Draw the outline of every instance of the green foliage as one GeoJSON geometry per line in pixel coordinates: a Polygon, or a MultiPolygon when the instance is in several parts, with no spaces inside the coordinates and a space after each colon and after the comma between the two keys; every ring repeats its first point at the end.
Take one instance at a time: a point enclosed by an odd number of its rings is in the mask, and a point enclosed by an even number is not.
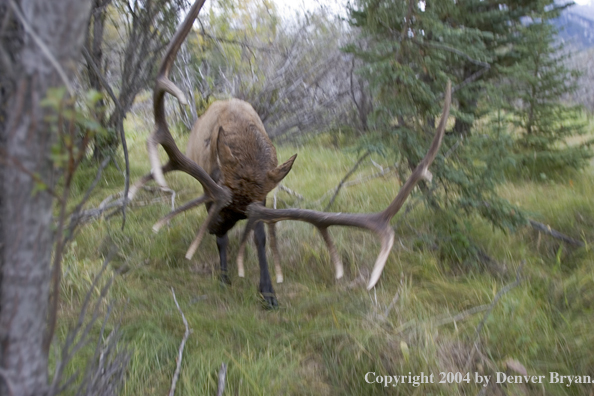
{"type": "Polygon", "coordinates": [[[499,196],[498,187],[512,171],[541,174],[569,167],[579,169],[586,165],[591,155],[585,144],[569,144],[568,138],[584,133],[585,129],[578,116],[579,109],[561,104],[561,98],[573,89],[575,73],[566,69],[554,38],[554,29],[546,22],[567,6],[556,6],[551,0],[512,1],[492,3],[478,0],[451,2],[406,2],[359,0],[350,11],[350,23],[360,29],[365,46],[352,45],[345,48],[363,61],[360,73],[368,80],[376,101],[372,122],[373,132],[367,137],[388,148],[411,169],[421,160],[433,132],[445,82],[449,79],[456,88],[453,100],[453,125],[449,125],[442,149],[432,167],[439,186],[424,189],[427,203],[440,220],[435,227],[437,241],[449,243],[453,251],[444,255],[464,262],[477,251],[465,223],[475,216],[482,217],[501,230],[515,230],[526,223],[526,213],[499,196]],[[526,23],[529,15],[534,23],[526,23]]]}
{"type": "Polygon", "coordinates": [[[483,104],[487,93],[496,98],[500,96],[491,82],[497,71],[487,65],[506,63],[510,56],[508,52],[496,50],[506,46],[513,40],[513,30],[526,9],[535,6],[536,0],[520,6],[510,2],[504,6],[477,1],[439,2],[426,3],[424,10],[419,3],[361,0],[351,12],[351,23],[360,29],[367,44],[364,50],[353,45],[345,49],[363,60],[361,72],[368,80],[377,102],[372,122],[377,145],[383,145],[411,169],[422,159],[435,129],[435,118],[440,112],[441,93],[448,78],[455,85],[462,85],[452,100],[458,105],[451,110],[455,120],[451,132],[446,134],[442,148],[431,169],[438,184],[432,188],[422,187],[428,205],[435,213],[435,237],[444,256],[459,264],[475,258],[478,251],[466,223],[475,216],[482,217],[501,230],[514,230],[526,222],[525,215],[516,207],[498,196],[497,188],[504,180],[504,171],[513,160],[511,155],[512,141],[507,133],[499,111],[493,118],[492,106],[483,104]],[[482,123],[474,123],[481,117],[482,123]]]}
{"type": "Polygon", "coordinates": [[[41,105],[49,110],[46,114],[46,119],[55,130],[58,137],[57,141],[51,146],[50,156],[56,170],[72,172],[77,164],[85,157],[88,144],[92,139],[107,136],[107,131],[98,120],[97,113],[104,110],[97,106],[102,103],[103,95],[99,92],[93,89],[84,92],[78,97],[70,97],[63,87],[48,90],[46,98],[41,101],[41,105]]]}
{"type": "Polygon", "coordinates": [[[546,14],[534,13],[532,22],[517,29],[521,38],[513,49],[517,54],[517,62],[512,65],[501,68],[501,72],[509,79],[506,95],[508,100],[504,102],[504,107],[512,116],[511,121],[517,133],[514,149],[514,155],[519,173],[531,177],[543,177],[568,169],[583,169],[594,154],[586,144],[571,144],[569,139],[586,134],[586,123],[582,120],[580,107],[563,103],[560,99],[576,91],[577,85],[577,72],[570,70],[565,66],[568,55],[561,55],[562,47],[555,42],[556,29],[548,20],[557,13],[551,12],[546,14]]]}

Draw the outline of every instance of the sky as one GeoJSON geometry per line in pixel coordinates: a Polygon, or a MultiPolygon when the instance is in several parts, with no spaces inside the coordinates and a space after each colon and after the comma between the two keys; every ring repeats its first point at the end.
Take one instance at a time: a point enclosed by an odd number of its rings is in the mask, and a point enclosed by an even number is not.
{"type": "Polygon", "coordinates": [[[273,0],[279,8],[281,15],[286,12],[293,13],[296,11],[317,9],[322,6],[326,7],[334,13],[341,14],[346,14],[346,5],[348,0],[273,0]]]}

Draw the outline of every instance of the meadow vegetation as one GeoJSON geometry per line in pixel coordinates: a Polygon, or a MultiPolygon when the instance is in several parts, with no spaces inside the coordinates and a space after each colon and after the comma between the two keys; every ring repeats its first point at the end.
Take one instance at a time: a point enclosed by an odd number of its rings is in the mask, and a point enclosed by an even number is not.
{"type": "MultiPolygon", "coordinates": [[[[507,234],[474,215],[463,221],[472,243],[482,247],[492,259],[489,264],[471,259],[459,262],[443,256],[434,239],[437,220],[415,191],[408,202],[412,207],[395,217],[396,242],[378,286],[367,292],[366,281],[380,246],[373,235],[359,230],[335,228],[331,230],[345,265],[346,276],[338,281],[321,237],[308,224],[281,222],[277,230],[285,282],[274,285],[281,308],[271,311],[263,310],[257,293],[258,267],[253,244],[248,245],[245,280],[236,276],[234,261],[242,226],[230,232],[231,286],[223,286],[218,280],[218,255],[214,237],[207,236],[191,262],[183,257],[206,213],[202,207],[179,216],[155,235],[151,225],[170,210],[170,195],[145,189],[128,210],[124,230],[120,216],[89,221],[77,234],[64,259],[58,338],[64,339],[69,328],[73,326],[86,293],[110,250],[117,249],[107,272],[117,273],[101,310],[113,301],[114,311],[106,329],[120,322],[124,346],[131,355],[122,395],[158,395],[168,393],[184,326],[171,294],[172,287],[192,330],[185,349],[177,395],[212,395],[216,393],[218,369],[223,361],[228,364],[226,395],[271,395],[478,394],[482,386],[472,383],[388,387],[364,382],[366,372],[387,375],[433,373],[438,380],[440,372],[467,372],[491,375],[498,371],[517,375],[518,363],[531,375],[547,375],[552,370],[564,375],[594,375],[592,316],[594,305],[594,270],[591,244],[594,237],[594,171],[592,167],[553,179],[508,181],[500,186],[498,192],[533,218],[585,243],[583,248],[572,247],[528,227],[507,234]],[[518,275],[522,282],[501,296],[491,309],[490,305],[501,290],[515,282],[518,275]]],[[[320,210],[327,202],[317,200],[337,184],[358,158],[357,152],[334,147],[335,139],[324,134],[310,140],[277,148],[281,162],[297,151],[298,159],[283,184],[303,196],[303,200],[280,190],[275,192],[278,207],[295,206],[320,210]]],[[[382,208],[394,198],[401,182],[394,171],[385,176],[342,189],[331,211],[370,212],[382,208]]],[[[144,146],[145,133],[149,128],[140,117],[129,116],[126,122],[133,180],[150,169],[144,146]]],[[[592,385],[539,385],[501,385],[490,387],[485,394],[592,395],[592,385]]],[[[122,174],[114,167],[107,167],[88,207],[122,190],[122,174]]],[[[199,185],[186,174],[168,174],[169,185],[177,192],[177,206],[201,193],[199,185]]],[[[71,202],[78,202],[95,175],[93,166],[78,172],[71,202]]],[[[71,373],[82,366],[93,352],[94,344],[78,354],[68,369],[71,373]]],[[[375,173],[379,169],[367,159],[351,180],[375,173]]],[[[375,154],[369,158],[385,167],[392,165],[384,158],[375,154]]],[[[184,146],[187,135],[177,134],[178,145],[184,146]]],[[[338,145],[349,146],[349,136],[342,136],[338,145]]],[[[99,298],[101,283],[94,288],[93,299],[99,298]]]]}

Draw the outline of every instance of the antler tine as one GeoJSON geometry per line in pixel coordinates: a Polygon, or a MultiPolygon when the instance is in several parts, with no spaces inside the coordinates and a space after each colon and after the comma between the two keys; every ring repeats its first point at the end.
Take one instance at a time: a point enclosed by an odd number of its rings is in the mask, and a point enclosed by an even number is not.
{"type": "Polygon", "coordinates": [[[207,219],[205,221],[201,226],[195,238],[189,248],[185,256],[186,259],[190,260],[193,256],[199,245],[206,231],[208,225],[220,210],[221,208],[219,204],[215,202],[208,213],[207,219]]]}
{"type": "Polygon", "coordinates": [[[146,175],[135,183],[129,194],[130,200],[144,183],[154,179],[163,189],[169,190],[163,174],[173,170],[183,171],[193,177],[200,182],[204,190],[204,196],[193,201],[172,212],[155,224],[154,228],[156,232],[172,217],[191,207],[210,201],[213,205],[205,223],[201,226],[196,238],[190,247],[186,256],[190,258],[198,246],[208,226],[219,211],[231,202],[231,194],[228,188],[220,186],[198,165],[182,153],[177,146],[168,128],[165,110],[165,92],[173,95],[183,104],[187,104],[184,93],[169,79],[169,73],[179,49],[192,28],[193,23],[206,0],[197,0],[192,6],[170,42],[160,66],[153,93],[153,99],[155,128],[147,140],[147,149],[152,169],[152,174],[146,175]],[[158,151],[159,144],[163,147],[169,158],[168,164],[161,168],[158,151]]]}
{"type": "Polygon", "coordinates": [[[250,222],[263,221],[267,223],[273,223],[284,220],[296,220],[308,222],[319,229],[330,252],[331,258],[336,267],[337,279],[342,270],[342,264],[328,233],[327,228],[331,226],[347,226],[367,229],[377,234],[381,240],[381,249],[374,266],[368,285],[368,290],[374,287],[380,277],[394,242],[394,232],[390,225],[390,221],[402,206],[419,180],[424,179],[431,180],[431,174],[428,169],[437,154],[445,133],[445,128],[451,104],[451,84],[449,80],[446,89],[444,106],[441,119],[432,143],[426,155],[406,181],[394,199],[386,209],[380,212],[367,214],[331,213],[300,209],[282,209],[278,210],[270,209],[256,203],[249,205],[248,210],[248,217],[250,222]]]}
{"type": "MultiPolygon", "coordinates": [[[[132,201],[140,188],[150,181],[154,179],[154,175],[151,173],[145,175],[139,179],[130,187],[128,195],[128,201],[132,201]]],[[[174,170],[170,162],[169,162],[161,168],[162,173],[164,174],[174,170]]]]}
{"type": "Polygon", "coordinates": [[[187,101],[183,93],[174,83],[169,80],[169,72],[179,49],[192,27],[193,23],[205,1],[206,0],[198,0],[192,6],[183,22],[179,27],[174,36],[170,42],[160,66],[154,90],[154,106],[155,128],[153,133],[147,141],[147,148],[152,169],[155,181],[163,188],[167,188],[167,184],[162,173],[157,148],[160,143],[164,146],[168,144],[176,147],[171,150],[175,157],[175,151],[181,153],[172,139],[167,139],[171,136],[169,132],[165,116],[164,101],[164,95],[166,91],[176,97],[183,105],[187,105],[187,101]]]}
{"type": "Polygon", "coordinates": [[[169,131],[165,115],[164,94],[167,92],[177,97],[182,103],[185,101],[183,93],[169,79],[168,74],[177,53],[183,41],[189,32],[205,0],[198,0],[193,5],[171,41],[161,64],[154,90],[154,106],[155,130],[147,141],[148,150],[153,172],[153,177],[161,186],[166,187],[158,157],[157,146],[162,145],[170,160],[173,170],[178,170],[188,173],[201,183],[206,193],[214,200],[230,201],[230,193],[215,183],[211,177],[199,166],[184,155],[179,149],[169,131]]]}
{"type": "Polygon", "coordinates": [[[170,220],[174,217],[183,212],[210,201],[209,197],[203,194],[202,196],[193,200],[188,202],[182,206],[172,211],[165,216],[161,218],[158,222],[153,225],[153,231],[157,232],[170,220]]]}
{"type": "Polygon", "coordinates": [[[437,129],[436,134],[428,151],[424,158],[417,166],[400,190],[395,198],[387,208],[382,212],[389,222],[397,212],[399,211],[417,183],[421,178],[431,182],[432,176],[428,168],[433,161],[441,145],[445,132],[445,128],[449,114],[451,102],[451,82],[448,80],[446,87],[444,107],[442,113],[441,119],[437,129]]]}
{"type": "Polygon", "coordinates": [[[238,277],[245,277],[244,260],[244,256],[246,244],[247,244],[247,240],[257,221],[248,216],[248,220],[241,238],[237,256],[238,277]]]}
{"type": "Polygon", "coordinates": [[[328,232],[327,228],[318,228],[319,232],[320,232],[325,243],[329,251],[331,259],[334,264],[335,268],[335,279],[341,279],[344,275],[344,267],[334,244],[328,232]]]}

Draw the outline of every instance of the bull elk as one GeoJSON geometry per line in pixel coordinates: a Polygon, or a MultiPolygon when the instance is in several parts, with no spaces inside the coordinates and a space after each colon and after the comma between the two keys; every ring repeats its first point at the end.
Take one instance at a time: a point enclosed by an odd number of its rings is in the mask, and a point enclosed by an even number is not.
{"type": "Polygon", "coordinates": [[[201,226],[186,255],[188,259],[192,257],[206,231],[216,236],[220,259],[222,281],[229,282],[227,267],[228,231],[241,219],[248,219],[241,241],[237,260],[239,276],[244,276],[243,255],[246,241],[253,229],[260,270],[259,291],[270,308],[277,305],[266,259],[265,248],[266,238],[263,223],[268,223],[272,248],[277,270],[277,281],[282,281],[274,230],[274,223],[284,220],[298,220],[311,223],[318,229],[329,250],[331,259],[335,267],[337,280],[343,276],[343,265],[327,229],[332,226],[348,226],[362,228],[375,232],[381,240],[381,248],[369,280],[368,289],[372,289],[379,279],[394,241],[394,233],[389,222],[402,206],[416,184],[421,179],[431,180],[431,174],[428,170],[441,145],[451,101],[451,90],[449,81],[446,89],[444,109],[436,134],[425,157],[412,173],[388,207],[381,212],[368,214],[331,213],[297,209],[270,209],[265,207],[266,196],[290,171],[296,155],[278,167],[275,147],[270,140],[258,115],[248,103],[235,99],[213,103],[193,126],[185,156],[178,148],[168,129],[165,116],[164,99],[165,92],[173,95],[183,104],[187,104],[184,94],[167,77],[179,49],[190,30],[205,0],[196,0],[172,39],[160,66],[154,90],[154,107],[155,129],[147,141],[147,148],[153,172],[139,179],[130,190],[129,197],[130,201],[142,185],[153,179],[164,189],[168,188],[163,175],[174,170],[183,171],[195,178],[203,187],[204,195],[176,209],[157,222],[153,228],[156,232],[176,214],[205,203],[208,213],[206,221],[201,226]],[[170,159],[165,166],[160,165],[157,150],[160,144],[170,159]]]}

